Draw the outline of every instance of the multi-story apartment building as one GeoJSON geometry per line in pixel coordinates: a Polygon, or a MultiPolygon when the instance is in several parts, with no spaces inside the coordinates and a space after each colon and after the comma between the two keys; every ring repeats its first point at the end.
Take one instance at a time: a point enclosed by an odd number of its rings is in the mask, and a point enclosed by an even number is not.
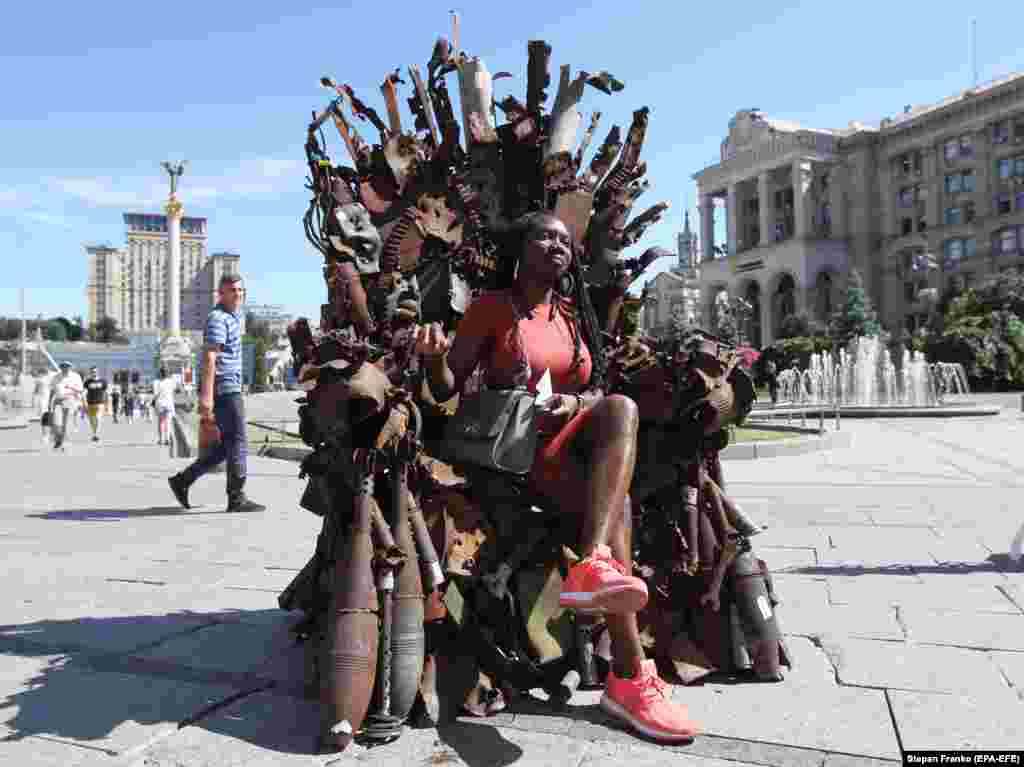
{"type": "MultiPolygon", "coordinates": [[[[125,213],[123,217],[126,229],[126,249],[118,250],[104,246],[86,246],[89,258],[88,313],[90,323],[108,315],[116,320],[120,329],[132,333],[157,331],[167,327],[169,276],[167,272],[169,239],[166,215],[125,213]]],[[[205,218],[184,217],[181,223],[181,259],[179,265],[179,277],[182,293],[180,322],[182,329],[203,329],[191,323],[187,308],[192,295],[198,291],[205,297],[205,291],[195,284],[198,276],[209,260],[206,250],[207,222],[205,218]]]]}
{"type": "Polygon", "coordinates": [[[689,324],[695,323],[699,315],[700,292],[697,282],[697,240],[690,227],[689,211],[685,217],[684,230],[677,235],[677,264],[671,268],[658,274],[644,284],[640,324],[645,333],[657,337],[669,331],[677,320],[689,324]]]}
{"type": "Polygon", "coordinates": [[[714,325],[715,298],[722,290],[746,298],[755,308],[747,335],[755,343],[770,344],[786,317],[799,311],[825,321],[836,307],[851,267],[860,270],[883,322],[890,331],[916,328],[926,319],[932,299],[954,283],[975,285],[984,275],[1024,264],[1024,73],[966,90],[937,104],[905,108],[901,115],[883,120],[876,129],[854,121],[841,130],[816,130],[766,117],[757,110],[740,110],[730,123],[719,160],[696,174],[701,212],[701,312],[703,322],[714,325]],[[715,245],[715,204],[726,211],[726,243],[715,245]]]}
{"type": "Polygon", "coordinates": [[[182,292],[182,327],[199,331],[203,331],[209,313],[218,301],[218,288],[221,277],[226,274],[240,274],[240,255],[229,252],[220,252],[211,255],[182,292]]]}
{"type": "Polygon", "coordinates": [[[87,286],[88,304],[87,322],[91,326],[104,317],[112,317],[117,323],[119,328],[125,328],[123,313],[125,306],[122,269],[124,258],[124,252],[107,245],[85,245],[88,261],[88,282],[87,286]]]}

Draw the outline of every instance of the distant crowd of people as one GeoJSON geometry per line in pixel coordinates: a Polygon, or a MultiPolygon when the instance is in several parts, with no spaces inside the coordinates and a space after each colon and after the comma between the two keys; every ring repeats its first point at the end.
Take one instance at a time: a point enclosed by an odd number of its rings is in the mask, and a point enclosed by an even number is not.
{"type": "Polygon", "coordinates": [[[39,409],[44,439],[52,440],[53,449],[64,449],[69,433],[76,432],[88,422],[90,429],[92,442],[100,442],[103,418],[110,416],[115,424],[123,418],[128,424],[143,419],[157,424],[157,445],[170,444],[170,421],[174,414],[174,397],[178,381],[163,368],[151,388],[135,384],[111,384],[99,375],[98,367],[91,368],[85,379],[66,361],[59,364],[59,373],[50,381],[48,388],[44,379],[38,378],[35,391],[36,405],[39,409]]]}

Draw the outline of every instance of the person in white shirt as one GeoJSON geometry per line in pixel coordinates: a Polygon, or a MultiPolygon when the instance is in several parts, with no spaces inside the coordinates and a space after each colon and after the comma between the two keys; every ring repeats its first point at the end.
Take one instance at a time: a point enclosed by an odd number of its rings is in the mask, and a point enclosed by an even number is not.
{"type": "Polygon", "coordinates": [[[48,410],[51,414],[51,425],[54,449],[61,449],[66,437],[69,418],[73,420],[81,406],[84,384],[78,373],[74,372],[70,363],[65,361],[60,364],[60,373],[54,378],[51,387],[48,410]]]}
{"type": "Polygon", "coordinates": [[[159,372],[159,379],[153,382],[153,394],[152,402],[157,414],[158,430],[158,444],[170,444],[170,422],[175,412],[174,401],[174,396],[176,388],[176,379],[168,375],[165,368],[161,368],[159,372]]]}

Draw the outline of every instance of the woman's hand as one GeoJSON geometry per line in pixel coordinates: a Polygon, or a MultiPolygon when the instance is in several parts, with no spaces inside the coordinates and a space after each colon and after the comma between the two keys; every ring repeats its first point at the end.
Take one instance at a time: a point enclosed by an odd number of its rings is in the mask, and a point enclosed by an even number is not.
{"type": "Polygon", "coordinates": [[[416,353],[421,354],[428,358],[438,358],[447,353],[451,345],[451,341],[445,334],[439,323],[432,323],[428,326],[418,326],[414,336],[416,353]]]}
{"type": "Polygon", "coordinates": [[[569,420],[579,412],[581,400],[576,395],[554,394],[540,406],[538,416],[538,428],[541,433],[547,434],[556,433],[569,420]]]}

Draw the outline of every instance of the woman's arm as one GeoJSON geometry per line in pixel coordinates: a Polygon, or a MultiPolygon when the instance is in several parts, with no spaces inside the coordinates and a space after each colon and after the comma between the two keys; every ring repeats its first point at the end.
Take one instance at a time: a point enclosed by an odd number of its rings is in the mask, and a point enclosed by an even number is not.
{"type": "MultiPolygon", "coordinates": [[[[461,392],[466,381],[473,372],[482,358],[489,339],[485,334],[474,332],[466,321],[469,316],[468,312],[460,324],[462,331],[455,336],[454,340],[446,339],[439,345],[448,349],[440,353],[425,352],[428,382],[432,395],[437,402],[444,402],[461,392]]],[[[443,332],[435,325],[429,331],[432,335],[435,331],[443,337],[443,332]]]]}
{"type": "Polygon", "coordinates": [[[424,355],[429,388],[436,402],[444,402],[461,392],[467,380],[485,356],[492,340],[494,324],[493,317],[494,303],[485,295],[474,302],[459,323],[457,334],[446,338],[440,325],[435,323],[428,327],[420,327],[416,333],[417,351],[424,355]]]}

